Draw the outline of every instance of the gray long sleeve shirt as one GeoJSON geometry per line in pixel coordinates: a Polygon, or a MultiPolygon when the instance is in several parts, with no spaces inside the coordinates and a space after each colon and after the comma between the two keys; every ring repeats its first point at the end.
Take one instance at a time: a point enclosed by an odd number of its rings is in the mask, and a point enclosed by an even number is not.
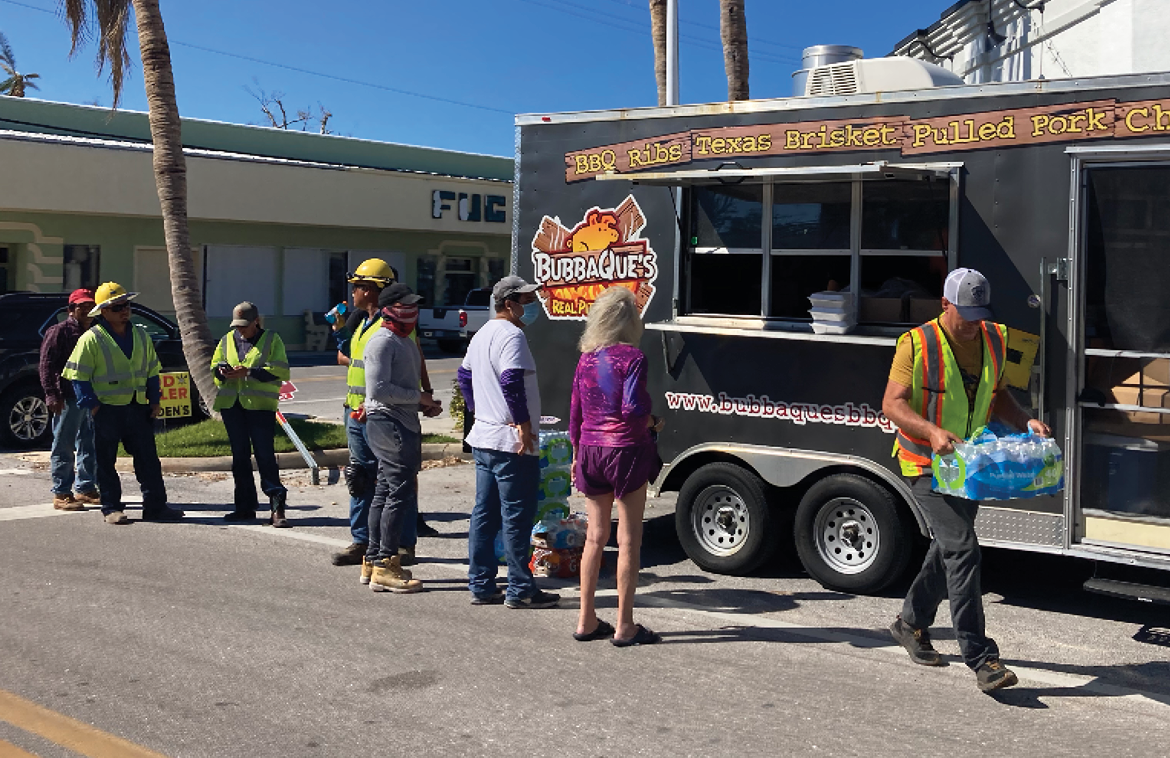
{"type": "Polygon", "coordinates": [[[398,420],[410,431],[422,432],[418,415],[420,398],[421,361],[417,345],[411,339],[400,337],[387,328],[379,328],[366,345],[364,352],[366,396],[365,405],[367,413],[386,413],[398,420]]]}

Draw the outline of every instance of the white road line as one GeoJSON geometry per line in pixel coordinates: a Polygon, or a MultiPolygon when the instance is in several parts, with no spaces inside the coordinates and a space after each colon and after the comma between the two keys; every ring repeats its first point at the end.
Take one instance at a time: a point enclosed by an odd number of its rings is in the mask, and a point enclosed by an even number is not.
{"type": "Polygon", "coordinates": [[[15,468],[8,468],[6,469],[0,469],[0,475],[20,475],[25,476],[34,474],[35,472],[29,469],[15,468]]]}
{"type": "Polygon", "coordinates": [[[81,513],[84,511],[65,511],[54,509],[52,503],[50,502],[45,504],[35,504],[5,508],[0,508],[0,521],[12,521],[81,513]]]}

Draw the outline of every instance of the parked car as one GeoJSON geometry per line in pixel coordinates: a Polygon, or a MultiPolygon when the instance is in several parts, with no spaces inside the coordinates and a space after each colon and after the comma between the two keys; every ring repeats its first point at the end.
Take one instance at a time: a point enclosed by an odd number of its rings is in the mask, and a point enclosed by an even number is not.
{"type": "MultiPolygon", "coordinates": [[[[51,422],[38,374],[39,351],[43,337],[48,328],[65,318],[68,293],[20,293],[0,295],[0,446],[27,448],[45,446],[51,441],[51,422]]],[[[152,339],[163,371],[186,371],[187,367],[178,327],[164,316],[144,306],[131,302],[132,322],[145,328],[152,339]]],[[[192,407],[200,417],[207,417],[206,409],[192,384],[193,402],[192,407]]]]}
{"type": "Polygon", "coordinates": [[[447,306],[421,309],[418,328],[421,337],[436,340],[440,349],[448,353],[458,353],[462,351],[475,333],[492,317],[491,308],[491,288],[474,289],[468,293],[462,306],[447,306]]]}

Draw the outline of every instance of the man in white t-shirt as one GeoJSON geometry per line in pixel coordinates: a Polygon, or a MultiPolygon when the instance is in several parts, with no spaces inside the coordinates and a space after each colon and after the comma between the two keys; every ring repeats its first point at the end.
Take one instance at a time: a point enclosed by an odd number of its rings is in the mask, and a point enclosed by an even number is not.
{"type": "Polygon", "coordinates": [[[472,339],[457,377],[467,408],[476,418],[465,442],[472,447],[476,465],[476,501],[471,515],[469,534],[469,587],[474,605],[504,604],[507,608],[548,608],[556,606],[560,596],[539,590],[528,565],[530,536],[536,513],[539,476],[538,441],[540,406],[535,364],[522,329],[537,319],[542,307],[534,293],[540,286],[529,284],[516,275],[502,278],[493,288],[495,315],[472,339]],[[501,529],[508,566],[508,586],[505,594],[495,584],[498,570],[494,541],[501,529]]]}

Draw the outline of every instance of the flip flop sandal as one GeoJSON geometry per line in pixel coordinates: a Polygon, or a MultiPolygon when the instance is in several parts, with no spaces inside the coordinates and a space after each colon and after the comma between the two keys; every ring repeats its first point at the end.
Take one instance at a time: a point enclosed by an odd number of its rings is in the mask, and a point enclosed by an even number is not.
{"type": "Polygon", "coordinates": [[[598,624],[594,631],[587,633],[574,633],[573,637],[576,641],[583,642],[593,641],[608,638],[612,638],[615,632],[614,627],[608,623],[599,619],[598,624]]]}
{"type": "Polygon", "coordinates": [[[628,639],[622,640],[615,637],[611,639],[611,644],[617,647],[625,647],[654,644],[661,641],[661,636],[639,624],[635,636],[628,639]]]}

